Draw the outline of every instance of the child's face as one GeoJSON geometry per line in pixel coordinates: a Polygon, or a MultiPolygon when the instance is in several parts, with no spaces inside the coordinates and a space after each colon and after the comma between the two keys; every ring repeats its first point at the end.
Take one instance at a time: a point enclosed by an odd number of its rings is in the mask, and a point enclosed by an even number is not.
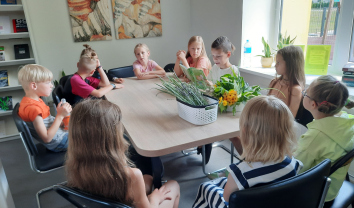
{"type": "Polygon", "coordinates": [[[50,96],[53,88],[52,80],[50,80],[48,81],[36,83],[36,93],[38,96],[42,96],[46,97],[50,96]]]}
{"type": "Polygon", "coordinates": [[[138,47],[137,49],[136,47],[135,54],[135,55],[137,59],[141,64],[143,63],[147,63],[150,53],[151,52],[147,51],[144,47],[138,47]]]}
{"type": "Polygon", "coordinates": [[[192,58],[195,59],[200,57],[202,50],[202,44],[198,42],[194,42],[192,43],[188,46],[188,50],[192,58]]]}
{"type": "Polygon", "coordinates": [[[311,84],[310,87],[306,90],[305,90],[302,92],[304,97],[303,100],[303,104],[304,108],[312,113],[313,109],[315,109],[317,106],[316,101],[313,100],[311,94],[311,84]]]}
{"type": "Polygon", "coordinates": [[[223,69],[226,68],[226,67],[229,62],[229,58],[231,54],[230,52],[226,53],[221,49],[213,49],[212,47],[211,51],[213,60],[215,64],[219,67],[223,69]]]}
{"type": "Polygon", "coordinates": [[[276,62],[275,67],[277,74],[285,76],[283,75],[286,75],[286,63],[283,59],[282,55],[278,54],[276,56],[276,62]]]}

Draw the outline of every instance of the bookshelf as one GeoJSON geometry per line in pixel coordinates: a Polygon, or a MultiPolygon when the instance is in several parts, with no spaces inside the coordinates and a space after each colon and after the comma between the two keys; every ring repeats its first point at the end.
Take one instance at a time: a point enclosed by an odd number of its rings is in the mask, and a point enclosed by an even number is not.
{"type": "MultiPolygon", "coordinates": [[[[29,32],[14,33],[12,19],[26,19],[25,14],[24,8],[22,4],[21,0],[17,0],[17,5],[0,5],[1,16],[9,16],[11,29],[10,33],[0,34],[0,46],[5,46],[5,61],[0,61],[0,71],[6,70],[8,75],[9,86],[4,87],[0,87],[0,97],[12,96],[12,106],[14,107],[16,103],[20,102],[22,98],[25,94],[17,78],[18,71],[22,65],[28,64],[32,64],[36,63],[31,43],[31,37],[29,32]],[[28,44],[29,46],[30,58],[22,59],[15,59],[14,45],[18,45],[19,44],[28,44]]],[[[0,142],[16,139],[20,138],[18,131],[14,122],[12,118],[12,109],[7,111],[0,111],[0,121],[4,121],[5,127],[0,129],[5,129],[5,136],[0,136],[0,142]]]]}

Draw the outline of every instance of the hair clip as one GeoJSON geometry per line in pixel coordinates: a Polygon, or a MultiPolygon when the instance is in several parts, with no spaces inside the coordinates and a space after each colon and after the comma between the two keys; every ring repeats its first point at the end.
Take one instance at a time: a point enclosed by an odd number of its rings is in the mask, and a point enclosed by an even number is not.
{"type": "Polygon", "coordinates": [[[348,98],[345,103],[344,106],[346,106],[352,101],[348,98]]]}
{"type": "Polygon", "coordinates": [[[328,101],[323,101],[318,105],[323,105],[321,104],[325,105],[328,105],[328,101]]]}
{"type": "Polygon", "coordinates": [[[336,84],[340,81],[335,81],[334,84],[336,84]]]}

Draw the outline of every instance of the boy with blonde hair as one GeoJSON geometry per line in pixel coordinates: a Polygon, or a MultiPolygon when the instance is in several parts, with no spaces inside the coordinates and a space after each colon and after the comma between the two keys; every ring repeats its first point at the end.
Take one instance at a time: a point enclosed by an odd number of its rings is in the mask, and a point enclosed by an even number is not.
{"type": "MultiPolygon", "coordinates": [[[[92,97],[101,98],[106,94],[113,89],[125,87],[121,84],[111,84],[101,65],[96,52],[88,45],[86,44],[84,45],[85,49],[81,53],[79,61],[77,64],[78,71],[65,83],[64,90],[64,96],[69,103],[73,105],[85,98],[92,97]],[[101,79],[98,79],[92,76],[96,70],[99,74],[101,79]]],[[[124,80],[120,80],[121,82],[124,80]]]]}
{"type": "Polygon", "coordinates": [[[29,64],[21,68],[18,74],[18,79],[24,90],[26,95],[21,99],[18,115],[25,121],[28,126],[32,136],[37,140],[42,143],[50,150],[55,152],[66,151],[68,144],[68,132],[61,129],[60,126],[64,117],[70,113],[72,109],[70,104],[66,103],[63,104],[60,102],[57,107],[57,113],[56,117],[51,116],[49,106],[46,105],[40,97],[47,97],[51,94],[53,86],[52,81],[53,73],[41,65],[29,64]]]}

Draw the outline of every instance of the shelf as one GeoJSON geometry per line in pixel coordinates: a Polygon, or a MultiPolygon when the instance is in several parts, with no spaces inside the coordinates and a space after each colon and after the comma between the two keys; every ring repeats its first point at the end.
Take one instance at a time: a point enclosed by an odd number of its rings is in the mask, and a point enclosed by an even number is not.
{"type": "Polygon", "coordinates": [[[7,110],[9,111],[0,111],[0,116],[5,116],[12,115],[12,110],[7,110]]]}
{"type": "Polygon", "coordinates": [[[24,32],[20,33],[12,33],[4,34],[0,34],[0,39],[14,39],[18,38],[16,39],[25,38],[29,38],[29,33],[27,32],[24,32]]]}
{"type": "Polygon", "coordinates": [[[0,61],[0,66],[6,66],[15,65],[30,64],[35,64],[35,60],[34,58],[30,58],[28,59],[21,59],[6,61],[0,61]]]}
{"type": "Polygon", "coordinates": [[[22,86],[20,85],[16,86],[12,86],[0,87],[0,92],[5,92],[10,91],[21,90],[22,88],[22,86]]]}
{"type": "Polygon", "coordinates": [[[21,5],[0,5],[0,11],[23,11],[23,6],[21,5]]]}
{"type": "Polygon", "coordinates": [[[1,137],[0,138],[0,142],[11,141],[9,140],[19,139],[20,138],[20,134],[18,133],[16,134],[8,135],[1,137]]]}

